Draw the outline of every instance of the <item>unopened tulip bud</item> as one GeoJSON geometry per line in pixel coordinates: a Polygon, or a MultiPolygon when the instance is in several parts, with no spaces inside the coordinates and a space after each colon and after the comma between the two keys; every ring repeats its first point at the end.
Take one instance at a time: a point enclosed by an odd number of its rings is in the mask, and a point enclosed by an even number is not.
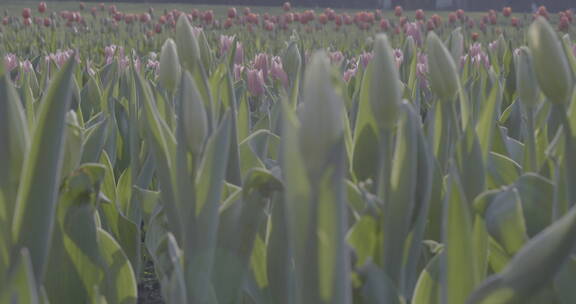
{"type": "Polygon", "coordinates": [[[208,132],[208,124],[206,112],[202,98],[190,73],[187,70],[182,77],[182,103],[181,107],[182,113],[183,132],[187,147],[194,155],[198,155],[201,151],[208,132]]]}
{"type": "Polygon", "coordinates": [[[160,56],[159,79],[160,83],[170,92],[174,92],[177,86],[181,69],[178,57],[177,47],[172,39],[167,39],[162,47],[160,56]]]}
{"type": "Polygon", "coordinates": [[[388,129],[393,127],[397,120],[402,94],[402,87],[400,83],[400,79],[394,56],[393,51],[385,34],[379,34],[374,41],[374,57],[369,68],[371,74],[369,86],[370,102],[373,112],[377,122],[381,128],[388,129]]]}
{"type": "Polygon", "coordinates": [[[432,91],[439,96],[443,102],[450,102],[455,96],[458,89],[459,79],[455,63],[452,56],[438,37],[434,32],[429,32],[427,39],[427,44],[429,67],[430,76],[429,80],[432,91]]]}
{"type": "Polygon", "coordinates": [[[572,92],[572,77],[565,54],[556,33],[549,23],[543,17],[538,17],[530,27],[528,31],[528,41],[533,60],[534,68],[541,89],[546,96],[551,102],[559,104],[563,103],[567,103],[572,92]]]}
{"type": "Polygon", "coordinates": [[[176,33],[175,37],[181,62],[183,67],[188,70],[192,72],[200,60],[200,49],[197,38],[194,34],[192,27],[189,22],[185,14],[182,14],[178,20],[176,27],[176,33]]]}
{"type": "Polygon", "coordinates": [[[197,38],[198,43],[200,51],[200,55],[201,61],[200,61],[203,65],[205,70],[206,70],[210,67],[212,60],[212,52],[209,44],[205,35],[203,31],[200,31],[197,38]]]}
{"type": "Polygon", "coordinates": [[[516,77],[518,94],[521,100],[527,107],[532,108],[536,107],[539,101],[540,92],[534,69],[530,50],[526,47],[521,47],[518,52],[516,68],[516,77]]]}
{"type": "Polygon", "coordinates": [[[331,74],[329,59],[324,52],[319,52],[314,54],[308,67],[304,79],[303,102],[302,107],[299,112],[301,124],[300,131],[300,149],[307,167],[309,174],[314,175],[318,174],[326,163],[326,161],[335,144],[342,138],[344,127],[343,120],[343,102],[336,92],[331,81],[331,77],[326,76],[331,74]]]}
{"type": "Polygon", "coordinates": [[[300,69],[301,65],[301,59],[300,52],[296,41],[291,42],[286,50],[282,59],[283,66],[290,81],[292,83],[294,82],[300,69]]]}
{"type": "Polygon", "coordinates": [[[449,37],[448,41],[449,49],[453,59],[455,62],[459,62],[464,52],[464,38],[462,34],[461,29],[459,26],[458,28],[453,31],[452,32],[449,37]]]}
{"type": "Polygon", "coordinates": [[[403,47],[404,61],[410,64],[411,63],[413,58],[417,55],[416,52],[417,49],[415,41],[412,36],[408,36],[406,39],[403,47]]]}

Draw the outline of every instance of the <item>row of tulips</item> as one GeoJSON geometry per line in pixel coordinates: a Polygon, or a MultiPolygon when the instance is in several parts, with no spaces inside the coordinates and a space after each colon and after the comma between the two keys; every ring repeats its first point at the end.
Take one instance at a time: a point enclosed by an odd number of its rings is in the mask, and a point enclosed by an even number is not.
{"type": "Polygon", "coordinates": [[[167,12],[164,30],[153,39],[135,35],[153,26],[128,26],[109,33],[106,20],[89,20],[79,33],[55,26],[52,31],[20,29],[16,26],[3,28],[4,67],[0,65],[0,168],[0,227],[0,303],[135,303],[151,262],[165,303],[284,303],[288,304],[349,303],[469,303],[574,303],[576,226],[576,102],[576,46],[568,33],[560,33],[542,16],[526,28],[488,32],[474,42],[463,11],[456,25],[444,24],[430,31],[418,19],[405,23],[400,34],[356,30],[276,31],[277,38],[262,29],[255,35],[244,28],[218,29],[181,13],[167,12]],[[333,37],[345,37],[339,42],[328,42],[333,37]]]}

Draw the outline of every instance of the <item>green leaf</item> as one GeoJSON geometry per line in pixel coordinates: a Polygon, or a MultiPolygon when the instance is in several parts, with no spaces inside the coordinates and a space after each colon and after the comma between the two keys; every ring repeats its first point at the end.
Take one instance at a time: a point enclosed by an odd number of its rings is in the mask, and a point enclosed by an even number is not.
{"type": "Polygon", "coordinates": [[[98,190],[105,173],[104,165],[86,164],[74,172],[66,179],[57,209],[57,220],[54,228],[46,274],[44,283],[48,297],[52,303],[86,303],[95,296],[94,286],[99,285],[103,275],[103,271],[98,246],[98,238],[96,218],[95,214],[98,190]]]}
{"type": "Polygon", "coordinates": [[[445,254],[442,261],[442,298],[444,303],[464,303],[466,299],[475,286],[477,277],[476,260],[473,239],[473,225],[469,208],[469,204],[465,198],[462,186],[458,174],[452,164],[448,178],[445,199],[443,240],[445,245],[445,254]]]}
{"type": "Polygon", "coordinates": [[[570,255],[574,247],[576,232],[576,208],[572,208],[567,214],[555,222],[528,242],[514,257],[502,272],[487,279],[470,297],[467,303],[471,304],[478,303],[494,304],[522,302],[538,292],[542,291],[562,267],[570,255]]]}
{"type": "Polygon", "coordinates": [[[407,111],[400,120],[396,136],[395,150],[393,155],[390,179],[390,191],[389,200],[385,202],[383,221],[383,264],[382,268],[396,286],[400,286],[401,275],[404,256],[404,252],[405,242],[409,234],[415,205],[418,167],[418,135],[417,130],[420,125],[419,122],[412,120],[407,111]]]}
{"type": "Polygon", "coordinates": [[[397,290],[393,281],[388,277],[384,271],[374,264],[370,264],[362,269],[362,273],[365,279],[364,284],[361,289],[362,299],[362,303],[371,304],[385,303],[390,304],[402,304],[397,290]]]}
{"type": "MultiPolygon", "coordinates": [[[[30,138],[25,114],[20,99],[11,82],[9,74],[5,74],[4,65],[0,63],[0,165],[3,169],[0,172],[0,192],[4,194],[6,206],[0,206],[0,208],[5,208],[4,212],[11,218],[14,213],[15,203],[18,186],[25,155],[28,149],[30,138]]],[[[2,227],[2,229],[8,230],[10,227],[2,227]]]]}
{"type": "Polygon", "coordinates": [[[530,237],[535,235],[547,227],[551,222],[553,218],[554,209],[552,197],[554,196],[554,184],[549,180],[539,175],[529,173],[520,177],[515,184],[515,188],[517,189],[520,196],[524,215],[527,233],[530,237]]]}
{"type": "Polygon", "coordinates": [[[0,286],[0,303],[36,304],[40,303],[39,290],[35,280],[32,265],[30,260],[30,256],[27,250],[23,248],[20,252],[12,268],[11,272],[6,274],[8,276],[6,285],[0,286]]]}
{"type": "Polygon", "coordinates": [[[521,248],[528,239],[525,226],[521,202],[517,191],[513,188],[502,192],[495,197],[486,210],[485,214],[486,226],[489,233],[503,248],[510,256],[515,255],[521,248]]]}
{"type": "Polygon", "coordinates": [[[32,136],[31,146],[26,156],[20,181],[13,223],[13,237],[18,247],[30,249],[32,263],[36,279],[40,282],[43,277],[54,220],[61,169],[64,154],[65,126],[66,113],[70,104],[72,87],[73,71],[75,67],[75,60],[72,56],[55,77],[39,109],[38,121],[32,136]]]}
{"type": "Polygon", "coordinates": [[[98,229],[99,245],[99,251],[104,263],[104,277],[101,286],[102,293],[105,295],[108,303],[116,303],[129,304],[137,302],[137,285],[133,270],[129,261],[117,242],[104,230],[98,229]]]}
{"type": "Polygon", "coordinates": [[[422,271],[419,278],[414,291],[414,295],[412,301],[413,304],[438,304],[442,303],[440,298],[441,290],[441,260],[444,258],[442,253],[433,257],[422,271]]]}

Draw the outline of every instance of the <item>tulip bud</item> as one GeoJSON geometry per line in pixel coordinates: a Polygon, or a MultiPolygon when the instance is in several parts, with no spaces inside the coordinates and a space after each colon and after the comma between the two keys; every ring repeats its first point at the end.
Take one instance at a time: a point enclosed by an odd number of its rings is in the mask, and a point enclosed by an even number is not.
{"type": "Polygon", "coordinates": [[[413,58],[417,55],[416,53],[417,49],[415,41],[412,36],[408,36],[405,41],[403,48],[404,60],[406,62],[411,63],[413,58]]]}
{"type": "Polygon", "coordinates": [[[212,60],[212,52],[209,44],[203,31],[200,31],[198,35],[197,39],[200,51],[200,55],[201,61],[199,62],[203,64],[205,70],[206,70],[210,67],[212,60]]]}
{"type": "Polygon", "coordinates": [[[528,31],[528,42],[532,55],[535,72],[542,91],[551,102],[560,104],[569,102],[569,97],[572,92],[572,77],[564,51],[560,43],[556,33],[547,21],[543,17],[538,17],[530,27],[528,31]]]}
{"type": "Polygon", "coordinates": [[[183,129],[183,134],[188,148],[194,155],[198,155],[202,150],[203,145],[208,132],[208,127],[207,116],[203,101],[201,96],[192,77],[188,71],[185,71],[182,77],[182,86],[181,105],[183,129]]]}
{"type": "Polygon", "coordinates": [[[539,101],[540,91],[533,66],[531,52],[527,47],[520,47],[518,54],[516,68],[516,74],[517,88],[520,99],[527,107],[531,108],[536,107],[539,101]]]}
{"type": "Polygon", "coordinates": [[[282,60],[284,69],[290,81],[290,84],[294,82],[299,72],[301,65],[301,59],[300,52],[298,48],[297,42],[293,41],[289,45],[284,54],[282,60]]]}
{"type": "Polygon", "coordinates": [[[427,44],[430,76],[429,80],[431,88],[443,101],[447,102],[452,101],[456,94],[458,89],[459,79],[455,63],[452,56],[438,37],[434,32],[429,32],[427,39],[427,44]]]}
{"type": "Polygon", "coordinates": [[[303,103],[299,111],[301,124],[300,131],[300,149],[302,153],[304,161],[311,175],[316,175],[322,170],[330,153],[334,146],[342,137],[344,128],[343,119],[343,102],[336,92],[331,81],[331,77],[326,76],[331,74],[329,59],[324,52],[318,52],[313,55],[309,67],[307,68],[304,80],[303,103]]]}
{"type": "Polygon", "coordinates": [[[185,14],[182,14],[180,18],[178,18],[178,22],[176,26],[176,32],[175,39],[178,47],[178,51],[181,55],[180,59],[183,67],[188,70],[192,72],[200,60],[200,48],[196,36],[194,35],[192,27],[189,22],[185,14]]]}
{"type": "Polygon", "coordinates": [[[448,43],[451,55],[452,55],[454,62],[459,62],[464,52],[464,38],[462,34],[460,26],[453,31],[451,33],[448,40],[448,43]]]}
{"type": "Polygon", "coordinates": [[[181,69],[179,62],[178,56],[178,52],[175,44],[172,39],[167,39],[162,47],[160,56],[159,79],[160,83],[170,92],[174,92],[176,88],[178,82],[181,69]]]}
{"type": "Polygon", "coordinates": [[[374,57],[369,68],[371,74],[369,86],[370,97],[369,100],[377,122],[381,128],[386,129],[392,128],[395,124],[397,120],[402,94],[402,88],[398,71],[395,61],[393,51],[385,34],[378,34],[374,42],[374,57]]]}

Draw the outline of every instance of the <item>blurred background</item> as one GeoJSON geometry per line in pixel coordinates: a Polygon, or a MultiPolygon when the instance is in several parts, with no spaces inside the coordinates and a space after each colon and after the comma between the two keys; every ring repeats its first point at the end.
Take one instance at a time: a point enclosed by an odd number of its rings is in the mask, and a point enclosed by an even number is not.
{"type": "MultiPolygon", "coordinates": [[[[541,5],[546,6],[549,11],[565,10],[571,8],[576,8],[576,0],[292,0],[291,3],[296,6],[319,7],[344,8],[356,8],[360,9],[371,8],[391,8],[397,5],[401,5],[404,9],[450,10],[459,8],[472,11],[484,11],[490,9],[499,9],[505,6],[510,6],[515,11],[529,12],[541,5]]],[[[194,4],[202,4],[249,5],[280,6],[286,0],[145,0],[131,0],[113,1],[107,0],[106,2],[140,2],[147,3],[170,2],[178,2],[194,4]]],[[[0,0],[0,4],[14,2],[14,0],[0,0]]],[[[102,0],[84,0],[84,2],[102,2],[102,0]]]]}

